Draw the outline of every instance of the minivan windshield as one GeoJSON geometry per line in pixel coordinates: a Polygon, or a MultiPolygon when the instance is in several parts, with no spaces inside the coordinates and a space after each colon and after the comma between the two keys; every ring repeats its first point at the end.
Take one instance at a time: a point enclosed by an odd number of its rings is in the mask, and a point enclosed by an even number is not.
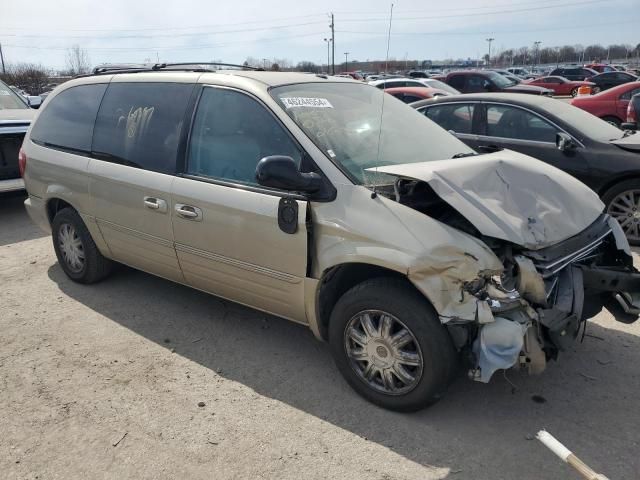
{"type": "Polygon", "coordinates": [[[0,110],[17,109],[26,109],[30,108],[25,101],[24,101],[14,92],[4,82],[0,81],[0,110]]]}
{"type": "Polygon", "coordinates": [[[301,83],[273,88],[270,93],[283,109],[316,145],[335,163],[348,173],[354,182],[365,185],[391,183],[393,177],[367,169],[395,164],[402,164],[447,159],[459,154],[474,154],[473,150],[423,115],[380,89],[367,85],[352,83],[301,83]]]}

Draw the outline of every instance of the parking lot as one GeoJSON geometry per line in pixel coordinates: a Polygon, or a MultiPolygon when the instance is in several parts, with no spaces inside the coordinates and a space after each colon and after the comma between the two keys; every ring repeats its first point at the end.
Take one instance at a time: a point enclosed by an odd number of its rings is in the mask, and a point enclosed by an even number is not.
{"type": "Polygon", "coordinates": [[[486,385],[460,378],[440,403],[417,414],[398,414],[378,408],[357,396],[337,373],[326,345],[316,341],[308,329],[124,267],[100,285],[84,286],[70,282],[57,264],[49,238],[28,220],[19,194],[0,198],[0,329],[0,382],[3,394],[0,398],[0,470],[6,479],[125,478],[223,478],[528,479],[579,478],[531,436],[544,427],[598,471],[612,478],[635,478],[640,474],[639,439],[640,419],[635,411],[640,387],[640,325],[617,324],[606,311],[592,321],[586,337],[537,378],[511,371],[486,385]]]}

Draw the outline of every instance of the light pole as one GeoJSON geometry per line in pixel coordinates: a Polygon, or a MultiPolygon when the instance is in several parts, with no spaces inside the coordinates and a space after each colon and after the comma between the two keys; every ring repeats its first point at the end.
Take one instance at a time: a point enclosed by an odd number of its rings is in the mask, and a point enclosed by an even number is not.
{"type": "Polygon", "coordinates": [[[488,59],[487,63],[490,68],[491,64],[491,43],[496,39],[491,37],[492,38],[487,38],[486,40],[488,43],[488,59]]]}
{"type": "Polygon", "coordinates": [[[536,48],[536,56],[537,54],[536,67],[535,65],[536,69],[540,63],[540,44],[543,42],[539,41],[535,41],[534,44],[536,48]]]}
{"type": "Polygon", "coordinates": [[[331,73],[330,72],[330,46],[332,41],[331,38],[324,38],[324,40],[327,44],[327,74],[331,73]]]}
{"type": "Polygon", "coordinates": [[[348,71],[348,56],[350,52],[344,52],[345,58],[345,72],[348,71]]]}

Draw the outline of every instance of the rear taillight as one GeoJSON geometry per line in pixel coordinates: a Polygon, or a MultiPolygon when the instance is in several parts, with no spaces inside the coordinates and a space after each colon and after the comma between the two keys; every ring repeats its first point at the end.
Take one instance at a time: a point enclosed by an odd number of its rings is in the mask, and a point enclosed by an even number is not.
{"type": "Polygon", "coordinates": [[[23,148],[20,148],[19,152],[18,159],[19,172],[21,177],[24,177],[24,175],[26,167],[27,158],[23,148]]]}
{"type": "Polygon", "coordinates": [[[638,112],[636,112],[634,106],[633,102],[630,102],[627,109],[627,122],[634,123],[638,122],[638,112]]]}

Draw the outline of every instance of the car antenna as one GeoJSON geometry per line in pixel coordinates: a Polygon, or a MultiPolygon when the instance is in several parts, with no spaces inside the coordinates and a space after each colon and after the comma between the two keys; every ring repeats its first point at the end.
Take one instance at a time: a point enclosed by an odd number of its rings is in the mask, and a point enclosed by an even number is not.
{"type": "MultiPolygon", "coordinates": [[[[376,178],[378,171],[378,165],[380,158],[380,147],[381,139],[384,108],[384,104],[386,95],[383,88],[383,94],[382,98],[380,119],[378,141],[377,147],[376,172],[376,178]]],[[[389,23],[387,41],[387,48],[385,62],[385,74],[389,73],[388,72],[388,63],[390,47],[390,39],[394,4],[391,2],[389,23]]],[[[375,179],[374,182],[372,195],[371,196],[373,200],[377,195],[375,179]]]]}

